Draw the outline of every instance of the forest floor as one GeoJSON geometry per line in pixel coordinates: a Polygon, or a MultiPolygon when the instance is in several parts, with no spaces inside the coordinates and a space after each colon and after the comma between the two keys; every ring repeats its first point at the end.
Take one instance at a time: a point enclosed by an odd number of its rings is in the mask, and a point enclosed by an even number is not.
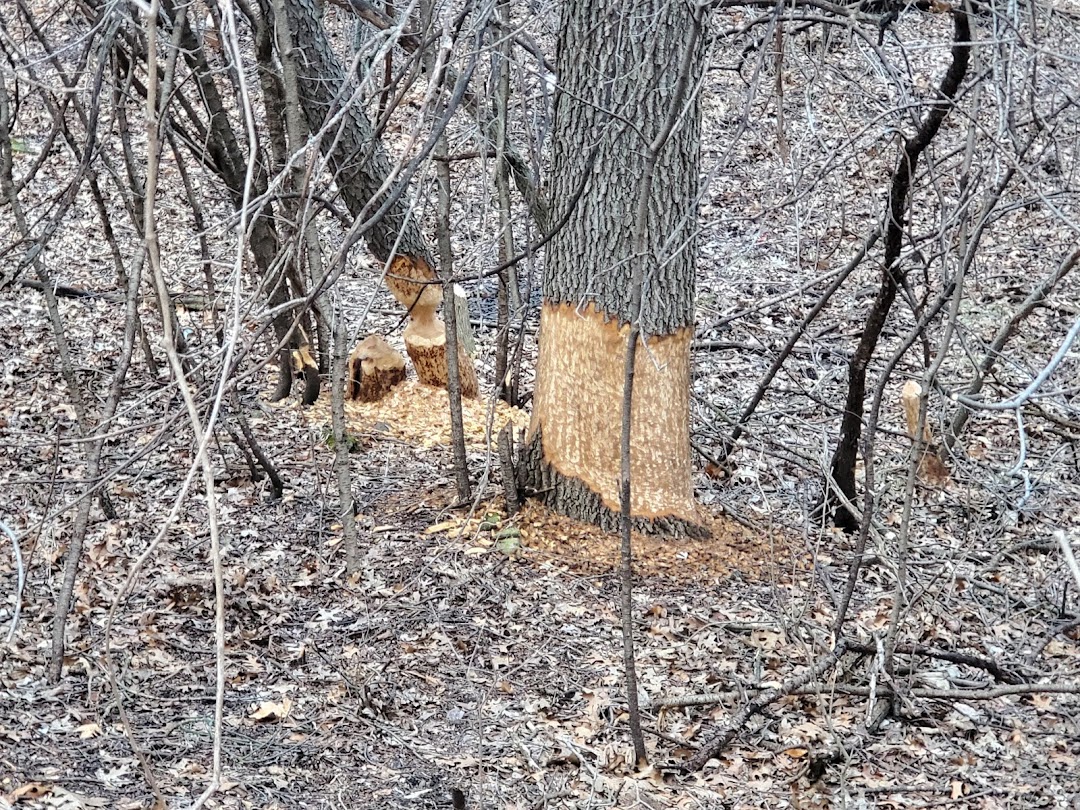
{"type": "MultiPolygon", "coordinates": [[[[463,790],[469,808],[726,808],[837,807],[1070,808],[1080,793],[1080,699],[1074,694],[1007,694],[983,700],[909,698],[874,734],[864,729],[873,701],[832,689],[837,684],[873,686],[875,656],[849,654],[825,680],[823,694],[785,697],[752,722],[700,773],[633,768],[623,688],[615,537],[531,506],[507,519],[491,484],[475,512],[452,508],[449,453],[430,417],[418,432],[351,410],[359,442],[353,457],[361,535],[360,574],[346,582],[321,406],[271,405],[261,396],[250,401],[253,426],[290,484],[277,502],[235,459],[217,474],[226,579],[226,680],[222,749],[226,784],[207,806],[226,808],[450,808],[452,789],[463,790]]],[[[797,675],[828,649],[832,589],[841,588],[851,541],[836,532],[801,533],[755,512],[741,522],[717,515],[710,541],[636,539],[638,663],[650,757],[655,766],[676,765],[712,736],[757,692],[797,675]],[[650,700],[704,693],[718,694],[715,705],[648,709],[650,700]]],[[[148,790],[123,728],[103,660],[107,613],[137,557],[154,535],[189,459],[176,449],[114,484],[113,494],[140,506],[112,522],[95,513],[70,625],[66,672],[55,687],[44,679],[54,601],[70,526],[62,517],[32,543],[21,623],[0,664],[0,796],[19,807],[148,807],[148,790]]],[[[207,785],[214,728],[214,599],[207,562],[205,502],[195,496],[142,569],[108,636],[128,721],[169,806],[182,806],[207,785]]],[[[1031,525],[1018,527],[996,553],[981,554],[982,538],[952,536],[942,527],[917,535],[912,577],[923,592],[905,623],[905,639],[983,656],[1038,683],[1076,683],[1077,637],[1055,635],[1060,608],[1048,598],[1060,573],[1052,541],[1031,525]]],[[[60,405],[7,388],[8,402],[3,492],[26,492],[26,462],[13,462],[14,448],[58,462],[54,437],[22,433],[28,410],[53,420],[60,405]]],[[[904,658],[902,688],[992,688],[1001,684],[979,669],[923,657],[904,658]]],[[[870,643],[887,620],[892,591],[888,564],[879,559],[868,567],[850,631],[870,643]]],[[[8,383],[32,393],[54,383],[33,361],[42,344],[12,341],[7,331],[8,383]]],[[[927,495],[917,523],[931,526],[943,495],[927,495]]],[[[422,407],[446,395],[408,382],[422,407]]],[[[31,295],[3,294],[12,311],[37,304],[31,295]]],[[[7,594],[14,591],[14,567],[6,558],[0,568],[7,594]]],[[[482,470],[486,454],[473,441],[470,466],[482,470]]],[[[701,487],[717,496],[726,486],[702,474],[701,487]]],[[[473,424],[486,406],[471,406],[473,424]]]]}
{"type": "MultiPolygon", "coordinates": [[[[94,505],[68,629],[64,677],[55,685],[45,678],[54,609],[85,471],[81,446],[40,292],[18,286],[0,291],[0,519],[21,533],[21,569],[0,535],[0,808],[141,808],[151,806],[148,772],[171,807],[187,807],[209,783],[215,732],[220,729],[223,783],[207,808],[449,808],[460,790],[468,810],[585,808],[1080,808],[1080,695],[1016,688],[1010,681],[1065,687],[1080,683],[1079,611],[1055,532],[1080,533],[1080,464],[1075,436],[1031,420],[1022,447],[1011,414],[973,417],[947,486],[918,486],[908,515],[903,500],[910,447],[896,402],[902,381],[922,373],[922,358],[907,358],[888,385],[877,447],[878,520],[845,632],[874,649],[891,619],[900,533],[911,547],[899,641],[976,656],[1002,670],[922,655],[902,655],[890,682],[876,653],[848,652],[819,686],[768,705],[699,773],[675,768],[720,731],[751,698],[802,673],[831,648],[830,629],[852,555],[852,539],[811,519],[836,431],[847,364],[879,275],[870,262],[804,337],[752,421],[727,471],[698,458],[695,489],[714,536],[708,540],[635,539],[637,659],[650,768],[632,763],[623,678],[616,537],[528,506],[517,517],[504,514],[494,461],[483,447],[488,401],[469,405],[470,469],[481,493],[475,505],[455,506],[442,394],[407,382],[397,414],[352,404],[352,476],[361,536],[359,573],[347,579],[325,404],[271,403],[272,369],[246,379],[238,393],[253,430],[287,483],[277,500],[225,437],[214,447],[225,582],[225,716],[215,729],[215,597],[208,558],[207,505],[199,483],[141,567],[192,466],[192,447],[174,389],[134,367],[107,467],[148,451],[107,483],[121,517],[110,521],[94,505]],[[869,731],[884,685],[902,693],[894,714],[869,731]],[[714,703],[664,708],[653,701],[709,693],[714,703]],[[19,570],[28,577],[15,622],[19,570]],[[111,689],[107,649],[121,692],[111,689]]],[[[706,457],[714,453],[784,340],[880,214],[896,144],[873,156],[856,143],[860,166],[843,208],[815,199],[793,216],[790,203],[818,167],[782,158],[767,100],[725,106],[721,92],[706,102],[704,162],[712,183],[701,208],[699,316],[694,375],[694,441],[706,457]]],[[[967,344],[980,349],[1056,259],[1063,241],[1038,214],[1019,206],[997,224],[995,267],[974,279],[965,324],[967,344]]],[[[100,393],[115,363],[123,307],[86,297],[60,302],[80,381],[100,393]]],[[[1080,286],[1071,276],[1019,334],[993,390],[1005,396],[1059,345],[1080,286]]],[[[88,289],[116,289],[105,247],[71,226],[54,237],[57,280],[88,289]]],[[[367,331],[390,334],[400,316],[369,275],[340,281],[342,296],[371,313],[367,331]]],[[[810,81],[787,87],[789,150],[823,137],[797,118],[810,81]]],[[[886,356],[917,317],[899,305],[878,356],[886,356]]],[[[494,330],[480,323],[478,370],[490,388],[494,330]]],[[[720,53],[710,81],[734,85],[738,47],[720,53]]],[[[964,374],[955,356],[943,367],[943,390],[960,388],[964,374]]],[[[933,424],[948,422],[948,398],[934,392],[933,424]]],[[[812,74],[806,54],[793,54],[791,71],[812,74]]],[[[528,415],[500,408],[495,417],[524,424],[528,415]]],[[[196,336],[207,324],[191,312],[184,323],[196,336]]],[[[166,253],[190,255],[193,243],[167,244],[166,253]]],[[[491,260],[475,247],[463,263],[491,260]]],[[[909,41],[919,21],[898,22],[909,41]]],[[[1076,206],[1075,187],[1056,204],[1076,206]]]]}

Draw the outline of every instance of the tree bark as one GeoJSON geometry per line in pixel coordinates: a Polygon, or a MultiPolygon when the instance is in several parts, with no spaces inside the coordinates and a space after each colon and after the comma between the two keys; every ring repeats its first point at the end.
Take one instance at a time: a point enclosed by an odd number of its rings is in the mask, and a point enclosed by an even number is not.
{"type": "MultiPolygon", "coordinates": [[[[334,173],[335,181],[352,216],[359,218],[372,216],[390,196],[391,164],[373,126],[354,97],[358,89],[353,79],[347,75],[331,48],[313,0],[286,0],[285,11],[293,46],[301,55],[296,61],[300,101],[312,133],[318,133],[340,113],[332,131],[318,141],[334,173]]],[[[436,281],[435,262],[422,230],[412,215],[408,199],[402,194],[367,231],[365,239],[373,256],[389,268],[385,278],[388,288],[414,321],[424,322],[423,335],[433,344],[440,342],[428,333],[433,329],[441,330],[444,324],[435,317],[443,298],[439,284],[425,283],[436,281]]],[[[441,373],[429,375],[418,366],[417,373],[424,382],[446,385],[445,354],[441,373]]],[[[462,378],[475,374],[471,360],[465,356],[462,378]]]]}
{"type": "Polygon", "coordinates": [[[962,9],[953,9],[954,31],[951,63],[939,87],[938,98],[930,103],[930,109],[914,136],[906,141],[891,183],[886,213],[884,267],[877,295],[869,313],[859,342],[848,368],[848,389],[838,444],[831,462],[831,484],[836,488],[827,490],[823,505],[837,526],[850,533],[858,529],[859,519],[845,504],[854,502],[856,494],[855,467],[862,427],[868,367],[898,291],[907,272],[901,261],[902,244],[906,223],[905,217],[912,181],[919,158],[937,134],[953,104],[953,100],[967,71],[971,48],[969,19],[962,9]]]}
{"type": "MultiPolygon", "coordinates": [[[[218,175],[225,185],[233,205],[238,211],[245,205],[244,190],[247,179],[247,151],[233,127],[215,79],[215,72],[208,62],[200,40],[183,10],[174,0],[163,0],[162,7],[170,26],[178,26],[179,47],[197,86],[209,123],[198,146],[188,142],[194,155],[218,175]]],[[[281,309],[290,298],[282,265],[278,261],[280,241],[274,225],[275,213],[271,204],[267,201],[252,213],[249,246],[265,287],[268,302],[272,308],[281,309]]],[[[306,349],[307,340],[292,328],[294,317],[291,312],[281,311],[273,319],[273,329],[278,342],[283,345],[279,352],[279,385],[272,398],[281,400],[291,392],[293,379],[291,350],[306,349]]],[[[252,178],[251,199],[261,199],[267,190],[267,177],[264,164],[258,161],[252,178]]],[[[305,404],[312,402],[313,387],[317,389],[318,368],[305,368],[306,385],[305,404]]],[[[194,123],[198,119],[192,109],[188,114],[194,123]]],[[[117,55],[123,59],[123,53],[116,48],[117,55]]],[[[133,49],[133,58],[139,55],[133,49]]]]}
{"type": "MultiPolygon", "coordinates": [[[[567,3],[560,28],[552,187],[555,206],[573,196],[586,172],[590,182],[560,231],[550,240],[544,274],[539,355],[533,416],[523,456],[524,483],[557,511],[613,529],[618,528],[621,412],[627,339],[632,312],[631,269],[637,259],[645,262],[631,439],[632,515],[638,528],[680,532],[698,521],[692,493],[689,433],[689,384],[695,272],[695,204],[698,188],[700,113],[695,95],[658,157],[646,220],[648,239],[644,258],[634,255],[633,228],[645,153],[667,118],[693,14],[690,5],[659,0],[636,0],[630,3],[567,3]],[[591,167],[586,144],[601,143],[591,167]]],[[[700,53],[696,54],[691,76],[700,75],[700,53]]]]}
{"type": "MultiPolygon", "coordinates": [[[[371,215],[389,194],[383,183],[391,174],[391,164],[384,148],[375,135],[374,127],[355,98],[356,84],[347,77],[328,40],[313,0],[286,0],[285,9],[293,46],[299,52],[295,60],[301,105],[312,133],[320,133],[336,114],[342,114],[332,131],[320,140],[320,147],[327,157],[343,200],[353,217],[371,215]]],[[[387,284],[399,302],[406,307],[425,305],[436,307],[441,303],[441,291],[437,284],[424,286],[406,282],[408,278],[427,281],[436,280],[433,258],[421,229],[410,213],[409,200],[403,195],[366,234],[367,245],[376,259],[384,263],[391,262],[387,284]]]]}

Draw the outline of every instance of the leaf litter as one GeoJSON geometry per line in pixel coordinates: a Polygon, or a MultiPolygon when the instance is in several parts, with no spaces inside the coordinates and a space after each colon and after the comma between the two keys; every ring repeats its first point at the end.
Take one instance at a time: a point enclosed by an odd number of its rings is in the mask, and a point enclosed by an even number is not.
{"type": "MultiPolygon", "coordinates": [[[[345,584],[322,409],[267,404],[258,383],[243,392],[253,426],[290,482],[279,502],[229,453],[218,459],[226,571],[225,784],[208,806],[236,808],[355,807],[444,808],[459,789],[471,808],[1035,807],[1074,808],[1080,791],[1078,700],[1070,694],[1012,695],[977,701],[903,697],[897,717],[868,735],[869,697],[841,691],[843,683],[874,690],[882,676],[872,654],[850,654],[821,693],[785,696],[701,772],[683,775],[663,767],[688,757],[760,689],[779,684],[828,649],[834,590],[842,585],[852,546],[840,533],[805,528],[824,438],[835,434],[836,417],[821,403],[838,402],[846,361],[875,279],[869,268],[853,294],[824,311],[821,329],[804,339],[743,440],[730,473],[698,471],[698,499],[719,513],[713,543],[635,537],[640,580],[635,596],[639,675],[653,767],[640,772],[630,760],[621,660],[615,538],[531,506],[513,519],[489,496],[471,520],[454,509],[440,393],[410,390],[427,401],[412,412],[360,413],[362,450],[352,455],[363,548],[359,573],[345,584]],[[660,706],[659,699],[704,694],[717,700],[701,706],[660,706]]],[[[138,470],[111,481],[112,495],[133,507],[111,522],[95,511],[69,626],[66,672],[55,687],[43,677],[53,608],[72,527],[70,511],[45,524],[43,517],[83,488],[74,423],[39,294],[28,290],[0,290],[0,487],[5,515],[31,539],[30,577],[16,638],[0,647],[0,807],[145,807],[148,793],[122,729],[101,659],[106,612],[127,571],[154,534],[193,455],[183,436],[156,437],[163,390],[142,371],[132,375],[144,396],[117,420],[135,447],[152,447],[138,470]]],[[[973,651],[1045,683],[1076,682],[1078,632],[1056,633],[1075,603],[1048,535],[1053,528],[1076,533],[1080,484],[1058,433],[1033,425],[1028,457],[1038,468],[1034,488],[999,473],[1013,462],[1017,442],[1006,421],[986,414],[973,418],[970,460],[948,488],[918,491],[914,517],[911,606],[902,617],[902,638],[934,648],[973,651]]],[[[704,153],[707,169],[734,148],[702,204],[702,277],[698,337],[741,347],[696,353],[695,438],[711,451],[808,304],[810,292],[714,328],[716,318],[758,305],[839,264],[858,239],[827,194],[795,218],[779,203],[791,172],[766,125],[734,137],[744,110],[720,93],[707,103],[704,153]]],[[[183,807],[209,780],[213,708],[213,592],[206,564],[206,507],[194,496],[124,604],[111,641],[132,726],[170,803],[183,807]]],[[[996,271],[982,276],[964,328],[981,344],[990,339],[1048,246],[1073,237],[1036,212],[1018,210],[990,238],[996,271]]],[[[851,628],[870,642],[885,629],[891,610],[894,547],[907,444],[881,437],[883,530],[861,579],[851,628]]],[[[60,302],[89,380],[117,357],[104,324],[118,325],[123,312],[104,301],[60,302]]],[[[852,140],[847,206],[851,222],[874,221],[894,154],[878,136],[872,145],[852,140]]],[[[64,281],[99,288],[110,283],[105,254],[74,227],[59,231],[48,253],[63,257],[64,281]]],[[[916,654],[898,672],[897,689],[993,687],[985,671],[916,654]]],[[[846,143],[837,122],[866,119],[880,101],[853,92],[829,118],[788,118],[793,145],[846,143]]],[[[1031,319],[998,383],[1004,391],[1036,366],[1061,330],[1050,308],[1031,319]]],[[[15,569],[10,556],[0,556],[0,630],[10,620],[15,569]]],[[[473,467],[485,458],[486,410],[468,417],[473,467]]],[[[898,22],[907,37],[940,35],[906,14],[898,22]]],[[[367,301],[373,281],[353,279],[343,294],[367,301]]],[[[914,61],[917,75],[936,76],[930,47],[914,61]]],[[[807,153],[806,177],[827,166],[830,154],[807,153]]],[[[1072,278],[1055,295],[1057,307],[1078,299],[1072,278]]],[[[177,226],[165,252],[191,254],[177,226]]],[[[710,82],[735,88],[734,73],[711,73],[710,82]]],[[[739,48],[729,44],[716,63],[730,68],[739,48]]],[[[814,59],[793,54],[791,62],[808,75],[814,59]]],[[[741,13],[729,9],[716,24],[742,24],[741,13]]],[[[34,129],[33,110],[19,124],[34,129]]]]}

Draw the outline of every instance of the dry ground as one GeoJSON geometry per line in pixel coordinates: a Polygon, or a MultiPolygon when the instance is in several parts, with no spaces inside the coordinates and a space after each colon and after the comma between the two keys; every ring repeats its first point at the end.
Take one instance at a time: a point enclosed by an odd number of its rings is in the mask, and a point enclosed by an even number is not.
{"type": "MultiPolygon", "coordinates": [[[[839,687],[878,688],[883,677],[874,655],[848,655],[826,680],[824,694],[786,697],[755,718],[701,774],[632,768],[623,689],[614,538],[531,507],[514,519],[504,516],[493,469],[476,510],[454,509],[439,395],[412,388],[408,418],[354,410],[353,476],[361,530],[360,573],[346,582],[324,406],[270,405],[273,380],[263,371],[241,386],[241,406],[289,485],[282,500],[272,500],[225,437],[214,449],[226,576],[226,685],[222,746],[224,787],[207,806],[230,808],[449,808],[456,788],[471,808],[1080,808],[1080,698],[1075,694],[1015,694],[980,700],[911,698],[874,734],[864,729],[874,701],[839,687]]],[[[115,465],[150,447],[107,485],[122,517],[109,522],[95,506],[69,628],[67,670],[55,687],[44,680],[49,631],[75,510],[65,509],[85,488],[81,448],[40,293],[11,287],[0,292],[0,518],[20,533],[28,580],[14,637],[0,647],[0,806],[146,808],[151,794],[125,733],[104,660],[108,641],[134,737],[170,806],[186,807],[208,784],[214,728],[214,617],[204,497],[196,491],[139,573],[106,639],[106,616],[136,560],[159,530],[193,458],[174,391],[136,365],[108,458],[115,465]]],[[[698,473],[698,499],[713,517],[713,541],[637,540],[640,578],[634,602],[642,699],[718,692],[717,705],[646,709],[647,743],[655,766],[679,763],[760,690],[799,673],[827,649],[836,593],[843,588],[852,542],[809,518],[837,427],[844,372],[878,275],[871,263],[821,315],[752,421],[728,474],[698,473]]],[[[845,130],[893,103],[865,74],[823,102],[814,49],[791,49],[785,101],[788,154],[778,148],[774,98],[762,91],[748,100],[736,71],[742,42],[720,46],[709,75],[704,158],[711,189],[702,203],[699,339],[695,370],[695,441],[710,454],[821,287],[795,293],[807,280],[844,264],[881,209],[896,146],[887,133],[845,130]],[[716,319],[749,310],[721,327],[716,319]]],[[[1033,683],[1080,683],[1077,631],[1057,632],[1079,612],[1053,532],[1080,532],[1080,472],[1075,435],[1050,422],[1029,422],[1023,465],[1014,421],[994,415],[975,418],[949,488],[918,489],[910,523],[912,558],[901,639],[989,658],[1033,683]]],[[[1076,236],[1049,209],[1018,206],[1000,220],[964,311],[964,346],[975,355],[1076,236]]],[[[889,386],[878,449],[879,529],[857,592],[848,633],[872,644],[889,619],[908,449],[894,401],[903,379],[923,368],[917,347],[889,386]]],[[[81,382],[101,396],[115,362],[123,311],[108,301],[88,299],[61,303],[81,382]]],[[[995,391],[1006,392],[1038,370],[1066,331],[1080,288],[1071,277],[1016,338],[995,391]]],[[[116,285],[89,204],[57,237],[48,255],[59,281],[97,290],[116,285]]],[[[896,686],[956,690],[999,686],[984,670],[936,659],[904,656],[896,686]]],[[[946,52],[947,26],[911,13],[898,23],[905,41],[926,40],[911,69],[935,82],[946,52]]],[[[396,317],[362,268],[339,285],[358,311],[376,297],[366,330],[390,332],[396,317]]],[[[490,265],[492,217],[474,219],[462,202],[462,272],[490,265]]],[[[189,224],[178,216],[164,247],[176,277],[198,283],[189,224]]],[[[1053,210],[1077,222],[1076,149],[1067,144],[1053,210]]],[[[0,537],[0,635],[14,619],[17,565],[0,537]]],[[[1075,357],[1055,383],[1064,393],[1053,403],[1076,420],[1075,357]]],[[[915,318],[900,305],[879,356],[886,356],[915,318]]],[[[858,42],[832,43],[841,69],[860,65],[858,42]]],[[[479,369],[490,384],[492,332],[480,327],[479,369]]],[[[469,463],[478,482],[490,463],[474,430],[469,463]]],[[[962,351],[943,367],[945,389],[963,384],[962,351]]],[[[205,321],[191,313],[184,324],[209,344],[205,321]]],[[[948,419],[948,400],[935,393],[932,419],[948,419]]],[[[717,20],[718,31],[747,19],[733,10],[717,20]]],[[[1055,42],[1066,54],[1079,52],[1066,29],[1055,42]]],[[[757,87],[774,83],[763,61],[757,87]]],[[[470,415],[475,429],[487,419],[482,407],[470,415]]]]}

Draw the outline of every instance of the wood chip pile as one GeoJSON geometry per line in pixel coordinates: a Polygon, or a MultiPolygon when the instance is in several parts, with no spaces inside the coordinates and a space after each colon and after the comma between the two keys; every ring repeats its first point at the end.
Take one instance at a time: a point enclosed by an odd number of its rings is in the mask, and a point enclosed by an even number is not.
{"type": "MultiPolygon", "coordinates": [[[[374,433],[392,436],[420,447],[450,446],[450,421],[447,391],[409,379],[394,387],[386,397],[376,402],[345,401],[345,412],[350,432],[360,435],[374,433]]],[[[517,431],[528,426],[529,414],[498,399],[493,404],[487,396],[476,399],[463,399],[463,424],[466,444],[473,449],[483,449],[488,427],[489,410],[494,409],[491,424],[491,445],[494,449],[498,434],[506,424],[512,423],[517,431]]],[[[324,395],[307,412],[312,422],[329,426],[331,422],[330,397],[324,395]]]]}

